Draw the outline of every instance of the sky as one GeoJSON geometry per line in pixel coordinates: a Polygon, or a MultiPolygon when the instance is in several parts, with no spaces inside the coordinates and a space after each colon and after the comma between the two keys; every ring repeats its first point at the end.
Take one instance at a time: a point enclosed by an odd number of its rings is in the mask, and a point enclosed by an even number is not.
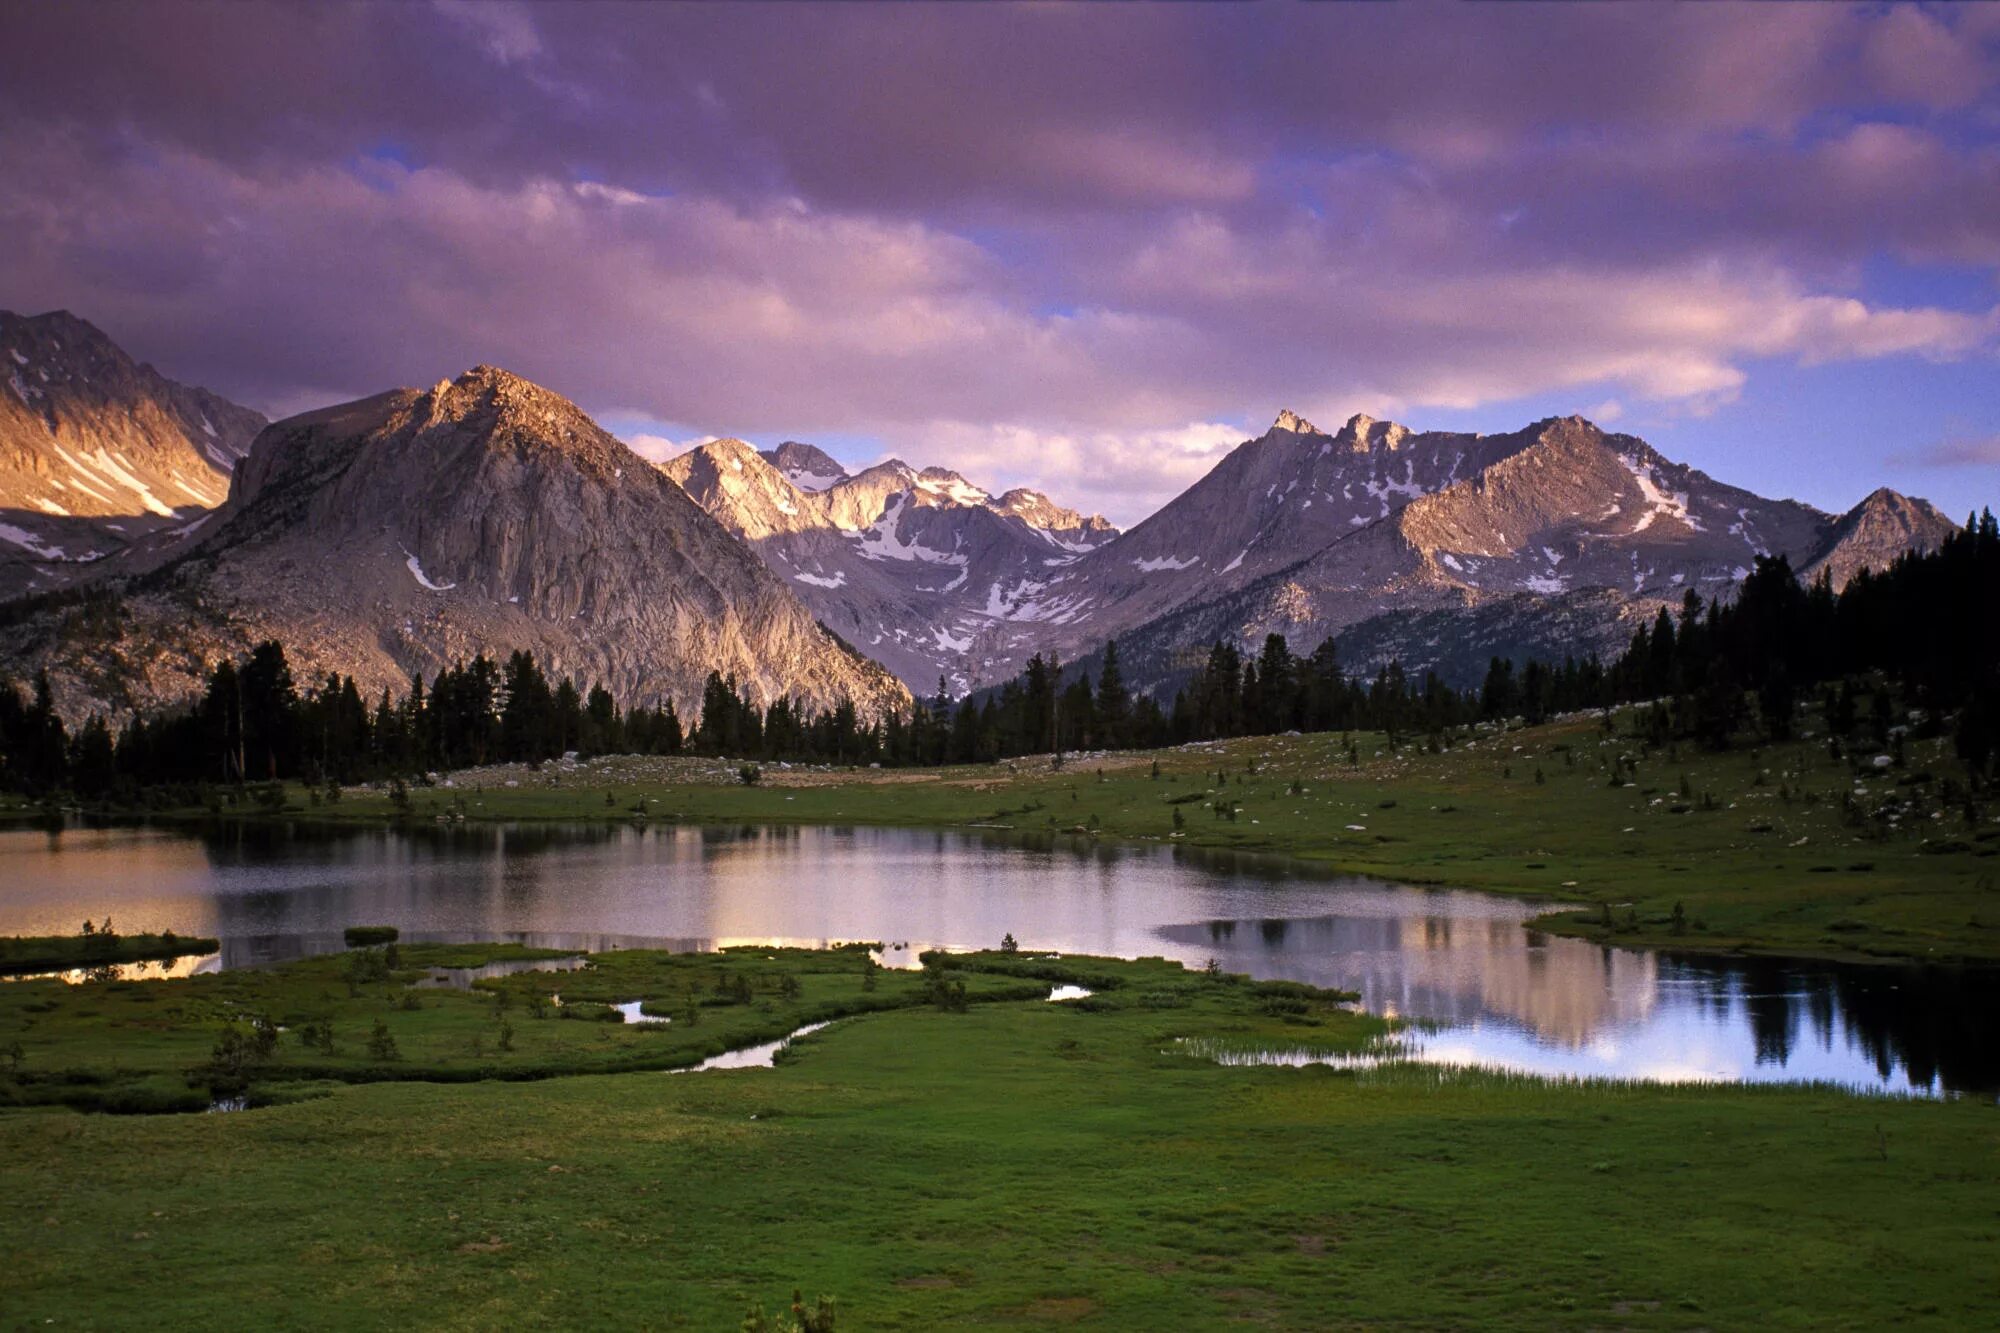
{"type": "Polygon", "coordinates": [[[0,308],[73,310],[161,369],[277,416],[496,363],[566,394],[641,451],[659,457],[711,436],[812,440],[853,465],[894,455],[1136,522],[1289,407],[1331,429],[1357,410],[1422,428],[1497,431],[1576,411],[1733,483],[1840,511],[1880,484],[1933,499],[1956,518],[2000,495],[2000,6],[1452,4],[785,5],[92,3],[0,3],[0,308]]]}

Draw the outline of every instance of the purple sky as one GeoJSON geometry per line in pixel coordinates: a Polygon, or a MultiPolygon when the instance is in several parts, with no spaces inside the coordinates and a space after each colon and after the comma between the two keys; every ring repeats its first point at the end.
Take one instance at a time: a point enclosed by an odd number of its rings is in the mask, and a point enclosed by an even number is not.
{"type": "Polygon", "coordinates": [[[988,486],[1024,483],[1133,522],[1289,405],[1330,428],[1356,409],[1425,426],[1507,431],[1539,416],[1579,410],[1731,481],[1841,509],[1884,482],[1934,499],[1955,515],[2000,496],[2000,7],[1563,5],[781,6],[454,3],[336,6],[0,3],[0,307],[75,310],[169,373],[278,414],[497,362],[561,391],[652,451],[716,434],[817,440],[845,459],[948,463],[988,486]]]}

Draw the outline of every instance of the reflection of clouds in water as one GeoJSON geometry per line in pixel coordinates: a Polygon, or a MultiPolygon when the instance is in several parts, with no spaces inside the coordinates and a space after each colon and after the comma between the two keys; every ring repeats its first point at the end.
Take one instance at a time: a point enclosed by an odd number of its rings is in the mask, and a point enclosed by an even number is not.
{"type": "Polygon", "coordinates": [[[134,829],[0,832],[0,933],[70,933],[84,916],[114,915],[120,927],[220,936],[223,965],[249,965],[337,949],[348,924],[395,924],[409,941],[515,941],[580,952],[638,946],[690,949],[745,944],[902,943],[882,960],[911,966],[920,949],[994,947],[1010,932],[1029,949],[1170,957],[1196,966],[1212,955],[1228,970],[1358,990],[1370,1011],[1440,1022],[1450,1030],[1427,1037],[1499,1068],[1636,1077],[1824,1078],[1854,1085],[1994,1086],[1994,982],[1754,962],[1691,962],[1540,935],[1521,925],[1543,905],[1473,893],[1398,887],[1250,856],[1053,838],[1025,844],[949,831],[848,828],[758,829],[605,825],[300,832],[245,826],[201,837],[134,829]]]}
{"type": "Polygon", "coordinates": [[[180,955],[171,959],[112,964],[91,968],[78,968],[32,973],[0,974],[0,983],[56,979],[71,985],[92,981],[133,981],[173,979],[218,972],[224,965],[224,955],[220,953],[180,955]]]}

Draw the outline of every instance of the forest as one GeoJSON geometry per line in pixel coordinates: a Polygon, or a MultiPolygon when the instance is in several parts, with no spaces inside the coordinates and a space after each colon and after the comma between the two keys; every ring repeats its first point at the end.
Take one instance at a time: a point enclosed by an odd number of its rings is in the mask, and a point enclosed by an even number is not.
{"type": "Polygon", "coordinates": [[[504,762],[538,763],[566,754],[691,754],[753,761],[898,766],[993,762],[1013,756],[1161,746],[1262,733],[1372,731],[1400,740],[1436,736],[1480,720],[1520,717],[1530,723],[1578,710],[1642,704],[1641,726],[1656,740],[1686,739],[1720,750],[1746,738],[1788,739],[1808,698],[1823,703],[1834,737],[1883,748],[1906,718],[1930,735],[1948,728],[1974,782],[1990,776],[2000,752],[2000,525],[1988,509],[1931,553],[1906,555],[1882,572],[1861,572],[1837,593],[1825,579],[1803,586],[1784,558],[1761,558],[1729,603],[1686,595],[1676,614],[1663,606],[1615,660],[1493,661],[1480,688],[1460,690],[1392,663],[1368,675],[1347,672],[1333,637],[1302,657],[1273,633],[1254,657],[1221,642],[1167,706],[1127,685],[1112,641],[1096,675],[1066,675],[1054,656],[1035,655],[1018,678],[978,698],[937,695],[870,723],[849,703],[816,713],[788,699],[758,702],[733,679],[710,674],[697,713],[684,720],[671,704],[624,708],[603,686],[550,678],[530,653],[515,651],[503,663],[483,654],[368,700],[348,676],[300,683],[277,641],[210,668],[202,698],[183,710],[112,725],[95,715],[71,731],[55,708],[46,672],[27,687],[0,680],[0,788],[37,796],[133,802],[150,789],[295,780],[336,786],[504,762]]]}

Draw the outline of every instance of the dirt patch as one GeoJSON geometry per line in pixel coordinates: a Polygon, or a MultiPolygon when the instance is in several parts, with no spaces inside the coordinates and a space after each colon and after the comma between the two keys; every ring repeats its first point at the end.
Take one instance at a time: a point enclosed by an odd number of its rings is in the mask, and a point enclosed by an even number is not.
{"type": "Polygon", "coordinates": [[[952,1277],[941,1275],[922,1275],[897,1279],[894,1285],[903,1289],[923,1290],[928,1289],[947,1289],[957,1286],[956,1281],[952,1277]]]}
{"type": "Polygon", "coordinates": [[[1066,1297],[1062,1298],[1043,1298],[1033,1301],[1023,1311],[1027,1317],[1054,1323],[1075,1323],[1098,1311],[1098,1301],[1088,1297],[1066,1297]]]}
{"type": "Polygon", "coordinates": [[[509,1243],[502,1241],[496,1236],[490,1236],[482,1241],[468,1241],[456,1246],[456,1252],[462,1254],[489,1254],[502,1252],[510,1248],[509,1243]]]}

